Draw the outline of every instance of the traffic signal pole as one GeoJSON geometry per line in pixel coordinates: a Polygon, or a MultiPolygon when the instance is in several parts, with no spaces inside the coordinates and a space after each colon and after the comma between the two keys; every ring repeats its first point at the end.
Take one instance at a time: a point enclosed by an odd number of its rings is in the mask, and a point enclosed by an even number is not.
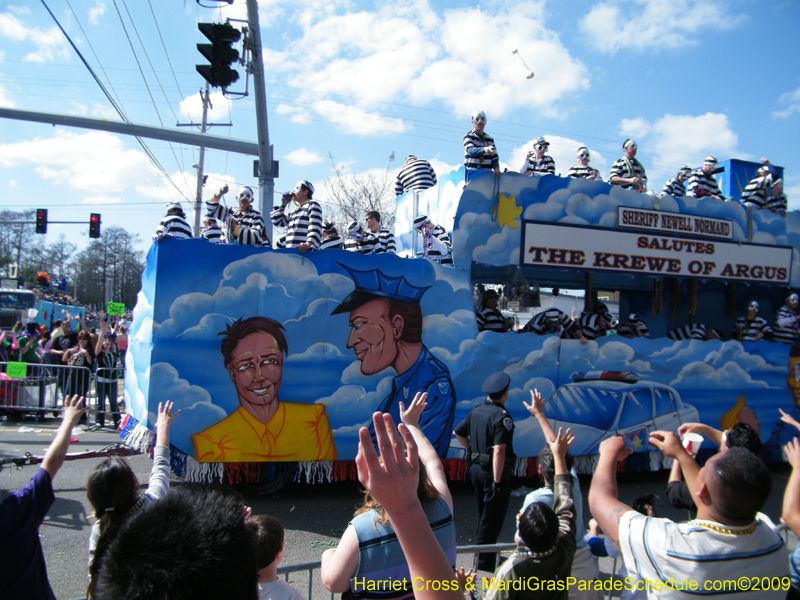
{"type": "Polygon", "coordinates": [[[267,107],[263,61],[257,0],[247,0],[248,20],[251,51],[250,56],[250,70],[253,75],[254,93],[257,121],[259,168],[259,208],[264,218],[267,236],[272,240],[272,224],[269,215],[273,208],[274,196],[274,183],[273,160],[269,139],[267,107]]]}
{"type": "MultiPolygon", "coordinates": [[[[200,146],[199,153],[198,167],[196,171],[197,179],[196,199],[195,204],[194,233],[194,237],[199,237],[201,224],[200,219],[202,204],[203,176],[204,170],[205,146],[200,146]]],[[[209,103],[209,85],[206,80],[204,96],[201,94],[203,102],[203,108],[201,130],[202,135],[206,133],[208,107],[209,103]]]]}

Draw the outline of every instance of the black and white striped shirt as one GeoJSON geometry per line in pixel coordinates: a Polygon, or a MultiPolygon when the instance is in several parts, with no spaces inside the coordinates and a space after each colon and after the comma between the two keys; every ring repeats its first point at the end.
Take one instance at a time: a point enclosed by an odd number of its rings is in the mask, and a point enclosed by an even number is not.
{"type": "Polygon", "coordinates": [[[555,161],[550,155],[544,155],[541,159],[537,159],[535,155],[524,160],[520,173],[524,174],[528,171],[532,171],[535,175],[555,174],[555,161]]]}
{"type": "Polygon", "coordinates": [[[662,194],[667,194],[672,196],[676,198],[684,197],[686,194],[686,189],[685,184],[676,177],[671,179],[667,181],[663,189],[662,194]]]}
{"type": "Polygon", "coordinates": [[[373,252],[377,253],[389,253],[396,254],[396,244],[393,232],[385,228],[381,228],[376,232],[372,232],[372,236],[376,237],[376,241],[373,252]]]}
{"type": "Polygon", "coordinates": [[[239,227],[239,232],[234,241],[239,245],[260,246],[266,241],[269,245],[269,240],[265,232],[265,225],[261,213],[251,208],[246,211],[234,210],[228,208],[224,206],[219,202],[206,202],[207,208],[207,215],[215,218],[225,223],[230,217],[229,229],[232,233],[234,221],[239,227]]]}
{"type": "Polygon", "coordinates": [[[751,322],[747,320],[746,316],[738,318],[732,334],[732,339],[749,342],[754,342],[758,333],[762,333],[764,337],[771,335],[773,331],[764,318],[756,316],[751,322]]]}
{"type": "Polygon", "coordinates": [[[741,203],[751,203],[760,208],[766,207],[766,198],[769,193],[769,185],[772,180],[770,176],[765,176],[758,176],[754,178],[749,182],[741,196],[741,203]]]}
{"type": "Polygon", "coordinates": [[[439,225],[435,225],[431,231],[432,237],[436,239],[440,244],[433,242],[426,244],[426,235],[423,235],[423,256],[427,254],[427,259],[439,261],[443,264],[452,264],[451,248],[451,244],[449,236],[445,229],[439,225]],[[437,245],[443,248],[436,248],[437,245]]]}
{"type": "Polygon", "coordinates": [[[409,156],[397,176],[395,192],[398,197],[408,190],[423,190],[434,186],[437,182],[436,174],[428,161],[411,156],[409,156]]]}
{"type": "Polygon", "coordinates": [[[797,339],[800,332],[800,328],[797,323],[795,314],[788,306],[784,305],[778,311],[773,329],[774,333],[774,340],[786,344],[793,344],[797,339]]]}
{"type": "Polygon", "coordinates": [[[619,325],[617,329],[618,333],[628,332],[632,333],[635,337],[640,337],[638,334],[640,333],[642,337],[650,338],[649,329],[646,323],[634,314],[632,314],[627,320],[619,325]]]}
{"type": "Polygon", "coordinates": [[[222,239],[222,232],[221,228],[217,226],[209,227],[203,229],[201,233],[201,237],[213,243],[221,243],[222,239]]]}
{"type": "Polygon", "coordinates": [[[496,153],[491,156],[484,156],[481,148],[491,146],[495,146],[494,140],[487,134],[480,135],[473,130],[464,136],[465,160],[464,164],[467,169],[499,169],[499,157],[496,153]]]}
{"type": "Polygon", "coordinates": [[[502,333],[506,331],[505,320],[501,313],[498,310],[487,307],[477,314],[478,331],[494,331],[502,333]]]}
{"type": "Polygon", "coordinates": [[[565,331],[562,337],[569,339],[580,339],[576,332],[580,329],[582,336],[589,340],[594,340],[605,335],[600,329],[600,320],[604,316],[596,314],[583,314],[577,321],[577,328],[574,328],[569,331],[565,331]]]}
{"type": "Polygon", "coordinates": [[[275,208],[270,214],[273,226],[286,228],[285,247],[290,248],[295,248],[307,241],[315,251],[319,248],[321,241],[322,217],[322,210],[319,203],[313,200],[309,200],[302,205],[296,208],[288,217],[285,213],[285,207],[275,208]]]}
{"type": "Polygon", "coordinates": [[[602,181],[598,171],[594,169],[587,165],[578,164],[571,167],[568,173],[568,177],[573,178],[588,178],[593,177],[597,180],[602,181]]]}
{"type": "Polygon", "coordinates": [[[767,195],[766,208],[771,211],[786,217],[788,206],[788,197],[782,192],[777,197],[770,194],[767,195]]]}
{"type": "Polygon", "coordinates": [[[343,244],[343,248],[348,251],[361,253],[362,254],[369,254],[373,253],[378,242],[374,236],[369,235],[365,235],[359,243],[351,238],[349,238],[344,240],[343,244]]]}
{"type": "Polygon", "coordinates": [[[707,335],[708,329],[705,325],[701,324],[689,325],[691,324],[686,324],[667,333],[667,338],[674,340],[705,340],[707,335]]]}
{"type": "Polygon", "coordinates": [[[177,239],[188,239],[193,237],[191,228],[185,218],[178,215],[167,215],[160,223],[153,237],[157,239],[163,236],[169,235],[177,239]]]}
{"type": "Polygon", "coordinates": [[[547,335],[559,333],[559,330],[568,331],[573,331],[577,326],[577,321],[573,321],[571,317],[559,309],[554,307],[550,308],[537,314],[526,324],[522,331],[534,333],[538,335],[547,335]]]}
{"type": "Polygon", "coordinates": [[[336,234],[335,234],[323,239],[320,246],[320,250],[331,249],[342,249],[343,245],[342,239],[336,234]]]}
{"type": "MultiPolygon", "coordinates": [[[[644,167],[636,158],[630,159],[624,156],[613,163],[610,173],[610,179],[616,177],[626,178],[639,177],[645,180],[645,189],[646,187],[646,173],[644,167]]],[[[630,189],[634,184],[626,183],[614,184],[626,189],[630,189]]]]}
{"type": "Polygon", "coordinates": [[[696,197],[717,196],[723,197],[716,180],[713,175],[707,173],[701,169],[692,172],[688,181],[688,193],[696,197]]]}

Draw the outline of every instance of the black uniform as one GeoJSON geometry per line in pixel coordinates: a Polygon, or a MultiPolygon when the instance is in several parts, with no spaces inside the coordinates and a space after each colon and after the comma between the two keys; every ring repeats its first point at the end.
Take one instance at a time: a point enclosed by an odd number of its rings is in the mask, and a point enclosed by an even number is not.
{"type": "MultiPolygon", "coordinates": [[[[476,543],[480,545],[496,543],[504,522],[509,503],[511,488],[511,476],[515,460],[513,448],[513,436],[514,426],[513,419],[503,405],[491,401],[487,401],[470,412],[464,420],[455,429],[455,434],[469,439],[468,459],[469,465],[469,477],[476,491],[478,511],[478,525],[476,543]],[[494,486],[493,465],[493,453],[494,445],[506,444],[505,463],[499,485],[494,486]]],[[[483,553],[479,555],[478,567],[483,570],[494,572],[496,560],[495,553],[483,553]]]]}

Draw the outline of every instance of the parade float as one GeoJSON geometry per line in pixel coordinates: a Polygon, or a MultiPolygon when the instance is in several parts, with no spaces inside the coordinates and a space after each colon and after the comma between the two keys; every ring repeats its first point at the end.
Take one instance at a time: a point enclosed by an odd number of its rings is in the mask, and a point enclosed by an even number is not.
{"type": "MultiPolygon", "coordinates": [[[[696,420],[721,429],[741,420],[759,428],[769,460],[780,460],[779,444],[792,434],[780,421],[779,408],[800,417],[800,356],[787,344],[730,340],[734,322],[753,298],[769,322],[790,291],[800,287],[800,212],[783,216],[730,201],[650,195],[587,180],[481,172],[466,185],[463,169],[442,177],[435,188],[398,197],[395,227],[399,255],[362,255],[341,250],[306,252],[211,244],[203,240],[163,239],[150,248],[133,322],[126,362],[125,398],[129,416],[123,436],[140,449],[150,445],[158,403],[170,399],[182,412],[172,425],[173,471],[190,481],[262,482],[292,479],[319,482],[354,478],[359,430],[377,409],[398,415],[398,405],[423,390],[429,394],[421,425],[444,459],[450,478],[463,478],[466,468],[463,450],[452,436],[452,428],[484,398],[480,386],[489,374],[503,370],[512,378],[507,408],[515,420],[516,475],[532,474],[544,440],[536,421],[521,404],[536,387],[547,401],[546,413],[556,426],[569,426],[580,433],[574,449],[578,471],[591,472],[600,440],[623,434],[635,451],[625,464],[625,470],[659,469],[665,461],[647,442],[649,432],[696,420]],[[618,291],[620,318],[634,312],[649,325],[651,339],[609,335],[587,342],[523,333],[477,332],[473,287],[522,280],[531,286],[583,290],[590,311],[598,290],[618,291]],[[411,224],[422,213],[452,232],[454,266],[444,266],[418,256],[422,245],[411,224]],[[664,335],[690,321],[723,330],[727,341],[671,340],[664,335]]],[[[735,180],[743,189],[756,166],[729,164],[725,193],[735,180]]]]}

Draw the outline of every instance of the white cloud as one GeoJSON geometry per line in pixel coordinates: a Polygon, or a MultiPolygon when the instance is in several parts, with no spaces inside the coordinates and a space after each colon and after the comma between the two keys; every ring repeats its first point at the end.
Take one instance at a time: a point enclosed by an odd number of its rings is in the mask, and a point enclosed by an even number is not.
{"type": "Polygon", "coordinates": [[[29,41],[39,48],[35,51],[30,53],[23,58],[23,62],[34,62],[41,63],[53,61],[56,56],[63,58],[68,58],[67,45],[60,30],[55,26],[45,31],[22,22],[15,16],[9,13],[0,13],[0,37],[8,41],[22,42],[29,41]]]}
{"type": "Polygon", "coordinates": [[[141,183],[156,180],[156,171],[142,151],[127,148],[119,137],[103,132],[76,133],[58,129],[53,137],[0,145],[0,165],[7,167],[34,165],[43,178],[66,184],[80,190],[95,192],[100,189],[106,192],[119,192],[141,183]]]}
{"type": "Polygon", "coordinates": [[[771,112],[772,116],[778,118],[785,118],[796,112],[800,112],[800,86],[796,90],[782,94],[779,99],[779,102],[785,105],[789,105],[785,109],[771,112]]]}
{"type": "MultiPolygon", "coordinates": [[[[231,111],[230,104],[230,100],[224,97],[222,92],[210,92],[209,98],[211,103],[207,117],[207,122],[222,122],[229,121],[231,111]]],[[[180,113],[198,124],[202,122],[203,104],[201,94],[197,93],[182,100],[179,105],[180,113]]]]}
{"type": "Polygon", "coordinates": [[[317,113],[331,122],[341,126],[349,133],[361,135],[373,135],[402,133],[411,128],[409,124],[398,118],[389,118],[377,113],[371,113],[365,110],[330,100],[323,100],[313,103],[312,107],[317,113]]]}
{"type": "Polygon", "coordinates": [[[684,164],[694,167],[700,166],[704,157],[710,153],[720,160],[733,156],[743,159],[751,159],[751,155],[741,152],[738,148],[738,136],[732,129],[727,115],[710,112],[699,116],[666,114],[651,124],[643,118],[624,119],[620,122],[619,129],[623,135],[635,138],[639,147],[637,158],[645,164],[651,189],[660,189],[662,181],[675,176],[678,168],[684,164]]]}
{"type": "Polygon", "coordinates": [[[89,9],[88,16],[89,14],[89,20],[92,25],[98,25],[100,21],[100,16],[101,18],[104,14],[106,7],[104,1],[98,0],[96,4],[93,8],[89,9]]]}
{"type": "Polygon", "coordinates": [[[650,124],[645,119],[641,118],[629,119],[626,118],[621,120],[619,127],[620,134],[631,138],[642,137],[648,134],[651,129],[650,124]]]}
{"type": "Polygon", "coordinates": [[[0,84],[0,106],[8,108],[13,108],[17,105],[10,99],[4,87],[0,84]]]}
{"type": "Polygon", "coordinates": [[[289,115],[292,122],[299,124],[307,124],[311,122],[311,114],[306,110],[299,107],[283,104],[279,104],[276,108],[275,113],[282,115],[289,115]]]}
{"type": "MultiPolygon", "coordinates": [[[[514,9],[490,13],[477,8],[461,8],[437,12],[424,0],[409,4],[388,4],[375,11],[348,12],[333,5],[316,12],[305,7],[285,9],[302,11],[294,20],[302,25],[302,33],[294,39],[285,31],[280,51],[264,50],[265,68],[288,74],[290,85],[315,92],[301,92],[299,101],[308,103],[327,119],[339,124],[402,131],[409,127],[406,123],[373,114],[375,104],[357,99],[366,96],[375,101],[408,101],[419,104],[442,101],[456,111],[469,115],[477,106],[490,107],[494,118],[521,107],[549,114],[555,114],[554,104],[566,95],[587,88],[589,84],[586,68],[561,44],[558,35],[544,26],[544,1],[530,1],[515,5],[514,9]],[[517,48],[521,56],[536,58],[528,61],[537,76],[531,80],[526,79],[526,71],[511,54],[517,48]],[[357,98],[349,106],[329,101],[319,101],[319,92],[357,98]],[[481,51],[475,49],[476,40],[480,40],[481,51]]],[[[284,108],[285,114],[304,115],[305,110],[284,108]]]]}
{"type": "Polygon", "coordinates": [[[315,152],[310,151],[303,147],[292,151],[285,155],[284,158],[292,164],[302,166],[322,163],[324,158],[315,152]]]}
{"type": "Polygon", "coordinates": [[[588,37],[588,42],[603,52],[613,53],[621,49],[645,50],[650,49],[671,49],[696,45],[700,36],[707,37],[709,33],[734,29],[746,21],[746,15],[729,13],[728,6],[721,0],[612,0],[597,4],[581,19],[580,28],[588,37]]]}

